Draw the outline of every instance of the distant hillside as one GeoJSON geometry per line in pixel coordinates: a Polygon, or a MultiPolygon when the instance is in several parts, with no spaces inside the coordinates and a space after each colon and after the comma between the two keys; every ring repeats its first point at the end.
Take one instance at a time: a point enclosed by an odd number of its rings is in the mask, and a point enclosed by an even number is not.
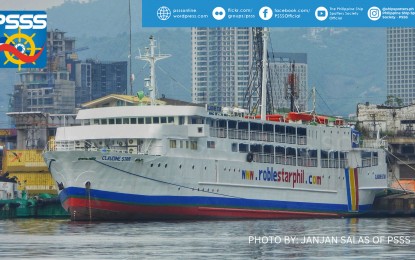
{"type": "MultiPolygon", "coordinates": [[[[75,1],[66,1],[61,5],[47,10],[48,16],[48,29],[59,29],[70,33],[79,37],[93,37],[110,36],[112,37],[124,32],[128,32],[129,28],[128,10],[129,4],[129,0],[94,0],[82,3],[75,1]]],[[[132,30],[135,32],[142,29],[141,24],[141,0],[132,0],[131,3],[132,30]]]]}

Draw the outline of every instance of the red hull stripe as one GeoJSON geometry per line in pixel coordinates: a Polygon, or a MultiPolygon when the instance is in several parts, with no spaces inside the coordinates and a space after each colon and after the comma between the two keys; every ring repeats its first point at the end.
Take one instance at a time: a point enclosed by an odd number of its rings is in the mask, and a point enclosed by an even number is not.
{"type": "Polygon", "coordinates": [[[186,206],[160,206],[136,205],[117,203],[106,201],[82,199],[80,198],[68,198],[63,205],[65,209],[69,209],[72,218],[81,219],[149,219],[153,218],[158,219],[163,218],[167,219],[178,218],[254,218],[258,219],[285,218],[302,218],[325,217],[336,217],[341,214],[329,213],[305,212],[292,211],[240,209],[230,208],[216,208],[208,207],[186,206]]]}

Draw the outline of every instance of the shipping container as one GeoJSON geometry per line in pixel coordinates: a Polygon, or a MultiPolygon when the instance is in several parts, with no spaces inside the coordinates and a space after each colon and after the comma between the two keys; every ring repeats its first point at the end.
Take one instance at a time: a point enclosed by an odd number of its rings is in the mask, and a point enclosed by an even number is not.
{"type": "Polygon", "coordinates": [[[47,166],[43,159],[42,154],[42,150],[6,150],[3,155],[3,173],[8,172],[35,172],[48,171],[47,166]]]}
{"type": "Polygon", "coordinates": [[[18,172],[10,173],[9,171],[9,178],[16,177],[18,184],[18,190],[24,190],[25,188],[29,195],[35,195],[41,193],[57,194],[57,188],[56,183],[49,172],[18,172]]]}

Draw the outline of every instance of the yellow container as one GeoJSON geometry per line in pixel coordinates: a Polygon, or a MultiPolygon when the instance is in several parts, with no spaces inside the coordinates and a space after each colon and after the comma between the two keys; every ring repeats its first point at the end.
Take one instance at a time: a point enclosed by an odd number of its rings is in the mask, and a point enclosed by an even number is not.
{"type": "Polygon", "coordinates": [[[43,159],[42,154],[42,150],[7,150],[3,155],[3,172],[33,172],[48,171],[47,166],[43,159]]]}
{"type": "Polygon", "coordinates": [[[18,190],[22,190],[26,189],[30,195],[38,194],[40,193],[44,193],[57,194],[57,188],[56,183],[49,172],[18,172],[10,173],[9,171],[9,177],[11,178],[16,177],[18,184],[18,190]]]}

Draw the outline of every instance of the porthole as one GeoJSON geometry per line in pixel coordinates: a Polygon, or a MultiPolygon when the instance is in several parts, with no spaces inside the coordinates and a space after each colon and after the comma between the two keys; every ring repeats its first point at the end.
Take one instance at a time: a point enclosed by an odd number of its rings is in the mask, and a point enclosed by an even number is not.
{"type": "Polygon", "coordinates": [[[165,168],[167,168],[167,164],[165,164],[165,168]]]}
{"type": "Polygon", "coordinates": [[[195,166],[193,164],[192,168],[194,171],[195,166]]]}
{"type": "Polygon", "coordinates": [[[149,166],[152,167],[153,167],[153,163],[149,166]]]}
{"type": "Polygon", "coordinates": [[[161,165],[161,163],[158,163],[158,167],[162,166],[161,165]]]}
{"type": "Polygon", "coordinates": [[[181,163],[179,166],[179,169],[183,168],[182,167],[181,163]]]}

